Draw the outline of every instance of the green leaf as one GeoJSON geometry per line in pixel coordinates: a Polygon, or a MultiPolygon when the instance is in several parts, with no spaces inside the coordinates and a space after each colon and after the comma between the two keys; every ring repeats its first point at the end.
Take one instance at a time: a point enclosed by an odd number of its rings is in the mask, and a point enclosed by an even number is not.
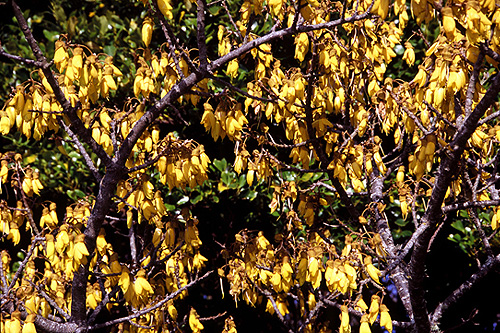
{"type": "Polygon", "coordinates": [[[223,172],[221,176],[221,179],[223,183],[227,186],[229,186],[232,182],[234,178],[232,174],[228,172],[223,172]]]}
{"type": "Polygon", "coordinates": [[[461,220],[457,220],[452,223],[451,224],[452,227],[460,231],[465,233],[465,229],[461,220]]]}
{"type": "Polygon", "coordinates": [[[250,190],[248,190],[243,193],[243,198],[244,198],[251,201],[255,199],[257,197],[258,193],[258,192],[250,190]]]}
{"type": "Polygon", "coordinates": [[[401,218],[400,218],[396,220],[395,223],[397,225],[403,227],[407,225],[408,223],[408,221],[401,218]]]}
{"type": "Polygon", "coordinates": [[[243,173],[238,179],[238,188],[241,188],[245,186],[246,184],[246,177],[243,173]]]}
{"type": "Polygon", "coordinates": [[[85,197],[85,193],[82,191],[78,189],[74,189],[76,190],[67,190],[66,193],[71,199],[77,201],[85,197]]]}
{"type": "Polygon", "coordinates": [[[193,204],[195,204],[199,202],[203,199],[203,195],[201,194],[198,195],[189,201],[193,204]]]}
{"type": "Polygon", "coordinates": [[[49,31],[44,29],[43,32],[44,36],[51,42],[55,42],[58,38],[59,37],[59,33],[56,31],[49,31]]]}
{"type": "Polygon", "coordinates": [[[165,204],[165,206],[166,210],[170,212],[175,210],[176,208],[176,206],[174,205],[169,204],[165,204]]]}
{"type": "Polygon", "coordinates": [[[221,6],[212,6],[214,7],[209,7],[209,13],[212,15],[217,15],[222,8],[221,6]]]}
{"type": "Polygon", "coordinates": [[[225,171],[227,167],[227,163],[225,159],[221,159],[223,160],[215,160],[213,161],[213,165],[221,172],[225,171]]]}
{"type": "Polygon", "coordinates": [[[103,48],[103,50],[104,52],[109,55],[114,57],[116,53],[117,49],[114,45],[108,45],[103,48]]]}

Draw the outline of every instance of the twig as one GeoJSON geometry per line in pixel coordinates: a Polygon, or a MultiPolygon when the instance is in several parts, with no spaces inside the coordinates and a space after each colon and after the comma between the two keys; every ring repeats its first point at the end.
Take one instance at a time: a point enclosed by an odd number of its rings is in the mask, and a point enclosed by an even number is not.
{"type": "Polygon", "coordinates": [[[92,173],[95,179],[99,182],[102,180],[102,176],[97,168],[94,164],[91,158],[76,135],[64,121],[59,115],[57,118],[59,124],[63,127],[66,132],[71,138],[73,143],[77,148],[84,159],[85,163],[92,173]]]}
{"type": "Polygon", "coordinates": [[[224,313],[220,313],[216,315],[209,317],[199,318],[200,323],[201,322],[206,321],[210,321],[215,320],[226,315],[227,313],[227,311],[222,312],[224,313]]]}
{"type": "Polygon", "coordinates": [[[226,0],[220,0],[222,1],[222,5],[224,8],[227,14],[230,21],[233,26],[235,32],[239,37],[242,42],[244,38],[243,36],[242,36],[240,31],[235,22],[228,8],[228,6],[226,0]]]}
{"type": "Polygon", "coordinates": [[[24,208],[25,206],[27,210],[26,212],[31,229],[34,231],[35,235],[39,235],[40,233],[36,223],[35,222],[33,217],[32,212],[29,208],[28,201],[24,192],[22,188],[22,184],[21,179],[20,170],[22,170],[20,163],[16,162],[16,172],[18,187],[18,193],[20,194],[23,204],[24,208]]]}
{"type": "Polygon", "coordinates": [[[399,99],[396,94],[391,92],[392,97],[400,107],[406,114],[408,116],[412,119],[417,126],[424,134],[425,135],[427,135],[433,132],[433,129],[428,129],[424,127],[420,120],[416,116],[413,112],[412,112],[405,106],[403,104],[399,99]]]}
{"type": "Polygon", "coordinates": [[[2,47],[1,42],[0,45],[0,55],[4,56],[9,59],[15,60],[16,61],[21,62],[28,65],[33,65],[37,67],[41,67],[43,64],[40,62],[35,60],[29,59],[24,58],[20,56],[10,54],[5,51],[2,47]]]}
{"type": "Polygon", "coordinates": [[[285,148],[289,149],[296,148],[300,147],[305,146],[311,143],[312,141],[311,139],[295,144],[280,144],[276,143],[270,134],[268,133],[269,139],[270,137],[271,142],[268,141],[264,143],[278,148],[285,148]]]}
{"type": "Polygon", "coordinates": [[[24,268],[31,257],[32,256],[38,242],[46,240],[45,239],[45,237],[34,237],[31,243],[31,245],[28,252],[26,256],[19,266],[19,267],[14,276],[9,286],[7,288],[12,289],[23,271],[24,271],[24,268]]]}
{"type": "Polygon", "coordinates": [[[279,310],[273,296],[269,291],[261,289],[257,284],[250,280],[250,281],[255,288],[259,290],[259,292],[268,298],[268,299],[271,303],[275,312],[279,319],[285,327],[287,327],[290,333],[293,333],[293,330],[289,329],[289,326],[284,317],[279,310]]]}
{"type": "Polygon", "coordinates": [[[429,109],[436,114],[439,119],[443,121],[449,126],[455,129],[458,127],[450,121],[445,117],[444,118],[443,114],[428,102],[424,99],[423,102],[429,109]]]}
{"type": "Polygon", "coordinates": [[[456,203],[448,205],[443,207],[442,210],[445,213],[471,208],[482,208],[492,206],[499,206],[500,204],[500,198],[495,200],[474,201],[470,201],[461,203],[456,203]]]}
{"type": "Polygon", "coordinates": [[[464,294],[470,290],[476,285],[492,271],[500,262],[500,255],[493,257],[489,257],[486,261],[476,273],[472,274],[470,278],[456,289],[442,302],[438,304],[431,317],[432,326],[439,325],[441,317],[445,311],[449,309],[449,307],[456,303],[464,294]]]}
{"type": "Polygon", "coordinates": [[[205,279],[214,272],[213,271],[209,271],[199,278],[189,283],[183,287],[174,292],[167,296],[165,298],[154,305],[143,309],[136,312],[131,315],[95,325],[91,325],[88,329],[91,330],[95,330],[107,327],[139,317],[165,305],[169,300],[173,299],[186,290],[205,279]]]}
{"type": "MultiPolygon", "coordinates": [[[[134,226],[136,224],[132,220],[132,224],[129,230],[129,237],[130,251],[132,259],[132,268],[134,269],[138,267],[137,258],[136,238],[134,226]]],[[[140,212],[137,213],[140,214],[140,212]]]]}
{"type": "Polygon", "coordinates": [[[500,111],[497,111],[484,118],[479,121],[478,124],[480,126],[491,120],[492,120],[500,116],[500,111]]]}
{"type": "Polygon", "coordinates": [[[237,92],[242,95],[249,98],[264,102],[276,102],[276,99],[271,99],[260,97],[253,95],[250,94],[235,86],[230,83],[219,78],[214,75],[210,75],[211,79],[224,85],[230,89],[237,92]]]}
{"type": "Polygon", "coordinates": [[[37,285],[30,280],[27,280],[31,285],[35,287],[35,288],[46,301],[62,316],[68,321],[71,317],[68,313],[58,306],[58,304],[51,298],[46,293],[46,292],[37,285]]]}
{"type": "MultiPolygon", "coordinates": [[[[476,83],[479,77],[480,72],[482,65],[483,60],[485,55],[484,52],[480,52],[476,61],[473,66],[473,70],[470,78],[468,87],[466,92],[465,107],[465,118],[472,113],[473,96],[476,88],[476,83]]],[[[457,120],[457,124],[461,125],[458,118],[457,120]]]]}

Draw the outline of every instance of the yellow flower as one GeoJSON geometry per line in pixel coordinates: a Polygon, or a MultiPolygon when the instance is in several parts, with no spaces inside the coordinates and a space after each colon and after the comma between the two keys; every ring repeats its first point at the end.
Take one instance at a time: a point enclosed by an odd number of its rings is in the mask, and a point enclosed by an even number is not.
{"type": "Polygon", "coordinates": [[[197,333],[204,329],[204,327],[200,321],[199,320],[199,316],[194,308],[191,308],[190,314],[189,317],[189,323],[190,327],[193,332],[193,333],[197,333]]]}
{"type": "Polygon", "coordinates": [[[392,333],[393,328],[392,327],[392,321],[388,311],[389,311],[387,307],[383,304],[381,304],[380,307],[380,325],[381,327],[385,327],[385,329],[391,333],[392,333]]]}
{"type": "Polygon", "coordinates": [[[364,263],[369,276],[376,282],[379,284],[380,284],[379,277],[381,273],[379,269],[375,267],[372,263],[372,258],[368,256],[364,258],[364,263]]]}
{"type": "Polygon", "coordinates": [[[295,51],[295,58],[297,59],[301,62],[303,61],[306,53],[308,52],[309,48],[309,38],[307,34],[305,33],[300,33],[295,39],[296,48],[295,51]]]}
{"type": "Polygon", "coordinates": [[[403,58],[409,66],[413,66],[415,62],[415,53],[413,47],[410,42],[405,42],[405,51],[403,57],[403,58]]]}
{"type": "Polygon", "coordinates": [[[157,3],[159,8],[161,12],[167,19],[171,19],[173,18],[172,11],[173,7],[172,6],[168,0],[157,0],[157,3]]]}
{"type": "Polygon", "coordinates": [[[142,27],[142,40],[146,46],[147,47],[148,47],[150,43],[152,38],[153,28],[153,22],[151,18],[150,17],[146,17],[144,20],[142,27]]]}

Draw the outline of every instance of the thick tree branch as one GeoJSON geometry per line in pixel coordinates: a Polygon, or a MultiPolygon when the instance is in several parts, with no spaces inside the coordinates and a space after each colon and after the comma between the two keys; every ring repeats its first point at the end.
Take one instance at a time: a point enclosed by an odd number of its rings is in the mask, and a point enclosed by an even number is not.
{"type": "Polygon", "coordinates": [[[197,0],[197,40],[199,52],[199,57],[200,63],[199,70],[204,74],[207,70],[208,66],[207,49],[205,31],[205,22],[206,0],[197,0]]]}
{"type": "Polygon", "coordinates": [[[401,261],[396,260],[396,249],[390,228],[389,227],[385,214],[379,210],[379,206],[383,204],[383,178],[376,175],[375,169],[370,176],[370,198],[373,205],[373,209],[376,221],[376,228],[382,239],[384,247],[388,254],[388,264],[394,268],[388,272],[391,274],[391,278],[394,282],[398,291],[399,296],[411,320],[413,321],[413,308],[410,300],[409,285],[408,280],[404,271],[401,266],[401,261]]]}
{"type": "MultiPolygon", "coordinates": [[[[96,199],[96,203],[93,208],[87,222],[87,227],[84,232],[85,236],[85,243],[91,259],[94,254],[98,234],[106,215],[109,211],[117,184],[123,177],[126,169],[124,163],[120,165],[114,163],[107,168],[105,176],[101,179],[99,190],[96,199]]],[[[84,325],[86,316],[86,292],[88,272],[88,267],[89,263],[80,266],[74,275],[72,286],[72,299],[71,310],[72,320],[80,325],[84,325]]]]}
{"type": "MultiPolygon", "coordinates": [[[[414,312],[417,332],[429,332],[431,328],[426,306],[424,282],[425,276],[425,259],[429,243],[433,234],[442,218],[442,211],[441,207],[447,190],[451,182],[454,170],[465,149],[467,142],[475,130],[480,119],[494,102],[495,102],[500,91],[500,75],[496,75],[491,85],[481,100],[477,105],[473,112],[469,114],[461,125],[454,137],[441,161],[427,209],[422,219],[422,223],[426,228],[415,244],[414,250],[410,262],[410,274],[412,278],[410,281],[410,290],[412,305],[414,312]]],[[[484,53],[481,53],[479,58],[484,57],[484,53]]]]}
{"type": "Polygon", "coordinates": [[[497,267],[500,262],[500,255],[496,255],[498,256],[488,258],[487,260],[476,273],[475,273],[465,282],[461,285],[455,290],[442,302],[437,306],[433,313],[431,317],[431,323],[432,327],[437,329],[440,323],[440,320],[444,312],[450,308],[453,305],[458,302],[465,293],[469,291],[475,286],[483,280],[491,271],[497,267]]]}
{"type": "Polygon", "coordinates": [[[73,333],[78,332],[78,325],[74,323],[62,323],[58,322],[45,318],[41,315],[37,315],[34,323],[36,327],[40,329],[44,332],[51,333],[73,333]]]}

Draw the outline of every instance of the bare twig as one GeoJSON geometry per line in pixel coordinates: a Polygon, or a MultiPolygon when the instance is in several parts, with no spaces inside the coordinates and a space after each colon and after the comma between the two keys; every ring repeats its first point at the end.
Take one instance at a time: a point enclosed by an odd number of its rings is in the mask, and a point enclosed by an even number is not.
{"type": "Polygon", "coordinates": [[[26,256],[19,266],[19,267],[14,276],[8,288],[11,289],[13,288],[21,274],[22,273],[24,272],[24,269],[27,263],[30,259],[33,254],[34,251],[38,242],[46,240],[45,239],[45,237],[43,237],[37,236],[32,239],[31,245],[28,252],[26,256]]]}
{"type": "Polygon", "coordinates": [[[140,310],[128,316],[112,320],[102,323],[90,326],[88,330],[95,330],[107,327],[123,322],[139,317],[161,307],[165,304],[170,300],[173,299],[186,290],[205,279],[213,273],[213,271],[209,271],[202,276],[195,280],[194,280],[183,287],[172,293],[154,305],[140,310]]]}
{"type": "Polygon", "coordinates": [[[69,320],[71,317],[68,313],[58,306],[58,304],[41,288],[33,282],[31,280],[27,280],[39,293],[57,312],[67,320],[69,320]]]}
{"type": "Polygon", "coordinates": [[[499,206],[500,204],[500,198],[495,200],[473,201],[464,202],[451,204],[443,207],[442,210],[445,213],[453,212],[454,211],[466,209],[475,207],[476,208],[486,207],[493,206],[499,206]]]}
{"type": "Polygon", "coordinates": [[[0,42],[0,55],[4,56],[9,59],[29,65],[33,65],[39,68],[40,67],[44,64],[40,62],[35,60],[29,59],[24,58],[20,56],[14,55],[7,53],[2,47],[0,42]]]}
{"type": "Polygon", "coordinates": [[[486,261],[476,273],[472,274],[470,278],[450,294],[444,301],[440,303],[432,313],[431,320],[432,326],[439,326],[441,318],[444,312],[450,308],[454,304],[463,297],[464,294],[469,291],[491,272],[500,262],[500,255],[498,255],[494,257],[489,257],[486,261]]]}
{"type": "MultiPolygon", "coordinates": [[[[465,107],[465,118],[472,112],[473,96],[476,88],[476,83],[479,77],[480,71],[482,67],[482,63],[485,55],[484,52],[480,52],[476,61],[474,64],[472,73],[470,78],[468,87],[466,92],[465,107]]],[[[457,120],[457,125],[461,125],[458,118],[457,120]]]]}
{"type": "Polygon", "coordinates": [[[99,182],[101,181],[102,177],[99,171],[84,147],[78,138],[68,125],[67,126],[62,117],[57,117],[58,122],[64,129],[69,136],[72,140],[72,142],[77,148],[84,159],[85,163],[92,173],[95,179],[99,182]]]}

